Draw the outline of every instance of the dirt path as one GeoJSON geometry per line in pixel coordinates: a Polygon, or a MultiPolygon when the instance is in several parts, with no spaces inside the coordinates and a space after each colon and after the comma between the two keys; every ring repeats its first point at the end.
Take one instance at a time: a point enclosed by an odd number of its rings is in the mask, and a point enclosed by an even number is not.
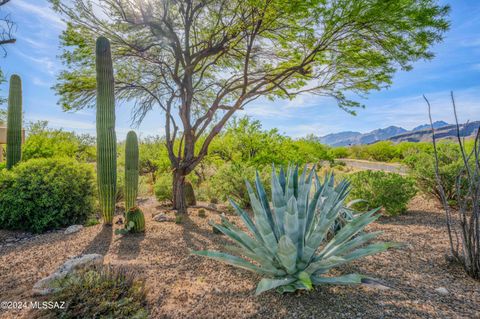
{"type": "MultiPolygon", "coordinates": [[[[147,277],[148,299],[152,318],[425,318],[480,318],[480,283],[468,278],[459,267],[447,263],[444,257],[448,244],[444,228],[443,215],[438,208],[421,198],[416,198],[411,205],[412,209],[405,215],[394,218],[384,218],[370,227],[370,230],[383,230],[382,239],[405,243],[405,248],[370,257],[341,269],[337,273],[359,272],[381,280],[394,288],[389,290],[360,287],[321,287],[310,293],[279,295],[274,292],[266,293],[257,297],[253,295],[259,277],[251,273],[213,261],[189,255],[189,249],[220,249],[225,242],[225,237],[213,234],[207,221],[211,219],[218,220],[218,214],[208,211],[206,220],[198,217],[194,209],[182,226],[169,222],[159,223],[151,220],[151,215],[158,211],[156,202],[152,200],[143,201],[142,206],[146,213],[147,222],[145,235],[138,235],[117,239],[110,229],[99,225],[87,228],[71,235],[60,233],[45,234],[27,242],[6,246],[0,241],[0,300],[35,301],[29,292],[35,281],[49,274],[69,257],[83,253],[103,253],[107,263],[124,265],[135,268],[147,277]],[[441,295],[434,290],[439,287],[446,287],[449,295],[441,295]]],[[[0,313],[0,318],[28,318],[32,315],[27,311],[9,311],[0,313]]],[[[0,240],[7,235],[0,231],[0,240]]]]}
{"type": "Polygon", "coordinates": [[[338,161],[344,162],[347,166],[363,170],[376,170],[388,172],[398,173],[403,175],[407,175],[408,169],[404,165],[397,163],[389,163],[372,161],[352,159],[338,159],[338,161]]]}

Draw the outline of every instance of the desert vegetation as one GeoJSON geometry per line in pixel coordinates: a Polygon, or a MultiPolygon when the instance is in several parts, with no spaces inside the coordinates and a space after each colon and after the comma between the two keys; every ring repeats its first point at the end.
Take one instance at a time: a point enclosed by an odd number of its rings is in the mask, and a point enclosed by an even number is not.
{"type": "MultiPolygon", "coordinates": [[[[449,7],[430,0],[380,1],[159,1],[124,1],[50,0],[51,7],[67,22],[60,36],[63,66],[54,86],[64,112],[94,108],[95,135],[55,128],[47,120],[27,121],[25,114],[25,74],[12,74],[8,81],[7,109],[0,114],[5,136],[4,161],[0,165],[0,274],[1,318],[180,318],[184,317],[347,318],[458,318],[479,316],[480,261],[479,196],[480,182],[480,129],[473,138],[464,139],[452,93],[457,139],[438,140],[430,114],[431,142],[404,142],[382,141],[370,144],[335,147],[322,144],[314,133],[294,138],[248,114],[249,104],[258,99],[291,100],[306,94],[331,97],[347,115],[362,106],[351,93],[363,95],[391,84],[398,70],[410,70],[417,61],[433,59],[432,46],[441,42],[449,26],[449,7]],[[151,114],[158,116],[165,133],[159,136],[143,135],[138,125],[151,114]],[[116,125],[120,107],[132,106],[132,127],[121,134],[116,125]]],[[[15,43],[10,17],[4,17],[0,48],[15,43]]],[[[426,97],[425,117],[432,106],[426,97]]],[[[11,1],[0,1],[0,7],[11,1]]]]}

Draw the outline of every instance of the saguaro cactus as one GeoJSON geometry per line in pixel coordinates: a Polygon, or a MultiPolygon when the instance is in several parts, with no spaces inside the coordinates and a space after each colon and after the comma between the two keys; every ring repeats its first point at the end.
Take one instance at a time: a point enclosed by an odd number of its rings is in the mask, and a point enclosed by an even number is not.
{"type": "Polygon", "coordinates": [[[126,143],[125,160],[125,205],[126,211],[136,206],[136,200],[138,193],[139,166],[139,156],[137,134],[133,131],[129,131],[127,135],[126,143]]]}
{"type": "Polygon", "coordinates": [[[7,136],[7,153],[6,166],[8,170],[21,160],[22,127],[22,93],[21,78],[15,74],[11,76],[10,81],[8,104],[7,136]]]}
{"type": "Polygon", "coordinates": [[[99,200],[104,220],[104,224],[111,225],[115,209],[116,187],[116,145],[115,122],[114,80],[110,46],[109,40],[104,37],[99,37],[96,42],[97,105],[96,121],[97,141],[97,177],[99,193],[99,200]]]}

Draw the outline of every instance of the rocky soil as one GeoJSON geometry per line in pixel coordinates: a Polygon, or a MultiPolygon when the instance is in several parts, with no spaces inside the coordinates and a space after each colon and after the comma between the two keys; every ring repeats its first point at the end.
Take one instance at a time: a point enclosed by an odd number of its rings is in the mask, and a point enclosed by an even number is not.
{"type": "MultiPolygon", "coordinates": [[[[281,295],[271,292],[254,297],[255,286],[260,278],[254,274],[226,265],[189,254],[189,249],[221,249],[226,237],[213,233],[208,219],[219,220],[218,212],[207,211],[207,218],[197,217],[197,209],[192,209],[189,216],[182,225],[174,224],[172,212],[166,211],[150,198],[140,203],[146,214],[146,233],[142,235],[114,236],[113,230],[122,226],[115,224],[113,228],[104,228],[100,225],[84,228],[72,234],[65,234],[63,230],[34,236],[25,233],[0,231],[0,301],[36,301],[31,291],[35,282],[49,275],[69,258],[82,254],[98,253],[105,256],[104,262],[134,268],[147,277],[148,299],[151,318],[414,318],[480,318],[480,284],[465,275],[460,267],[446,261],[445,254],[449,249],[441,209],[425,199],[415,198],[407,215],[391,218],[382,218],[368,229],[383,230],[382,240],[398,241],[405,244],[404,248],[390,251],[370,257],[338,270],[337,273],[359,272],[379,280],[392,289],[382,289],[365,286],[348,287],[334,286],[318,287],[315,292],[281,295]],[[153,221],[152,216],[164,211],[168,221],[161,222],[153,221]]],[[[31,318],[35,310],[25,309],[21,310],[0,310],[0,318],[31,318]]]]}

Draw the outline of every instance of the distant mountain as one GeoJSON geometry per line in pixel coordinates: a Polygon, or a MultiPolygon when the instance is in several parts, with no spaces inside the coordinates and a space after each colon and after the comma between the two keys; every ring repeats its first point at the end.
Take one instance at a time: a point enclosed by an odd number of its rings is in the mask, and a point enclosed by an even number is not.
{"type": "MultiPolygon", "coordinates": [[[[401,134],[392,137],[387,139],[395,143],[406,142],[404,141],[415,142],[427,142],[432,141],[432,135],[431,128],[429,127],[422,130],[414,130],[401,134]]],[[[457,129],[456,125],[449,124],[435,129],[435,134],[437,139],[453,139],[457,138],[457,129]]],[[[463,137],[473,137],[476,133],[480,125],[480,121],[474,121],[476,122],[471,122],[465,125],[460,125],[460,135],[463,137]]]]}
{"type": "MultiPolygon", "coordinates": [[[[432,141],[431,127],[430,124],[424,124],[416,127],[409,131],[401,127],[395,126],[391,126],[381,129],[374,130],[363,134],[359,132],[347,131],[327,135],[317,138],[321,143],[333,146],[344,146],[366,144],[371,144],[379,141],[388,140],[397,143],[405,141],[417,142],[424,141],[432,141]]],[[[449,124],[443,121],[438,121],[433,123],[437,139],[452,139],[457,137],[456,125],[449,124]]],[[[461,125],[461,136],[467,137],[474,136],[480,126],[480,121],[474,121],[476,122],[471,122],[466,125],[461,125]]]]}
{"type": "MultiPolygon", "coordinates": [[[[437,121],[433,123],[434,130],[435,129],[443,127],[450,125],[449,123],[442,121],[437,121]]],[[[424,124],[419,126],[418,126],[412,129],[412,131],[418,131],[426,129],[430,129],[431,128],[430,124],[424,124]]]]}
{"type": "Polygon", "coordinates": [[[362,133],[358,132],[349,131],[345,131],[343,132],[335,133],[326,135],[318,138],[318,139],[320,143],[335,146],[339,146],[348,145],[349,141],[353,140],[358,137],[362,135],[362,133]]]}
{"type": "Polygon", "coordinates": [[[326,135],[318,138],[319,142],[329,145],[334,146],[345,146],[361,144],[369,144],[373,143],[377,141],[383,140],[408,131],[403,128],[395,126],[389,126],[389,127],[372,131],[364,134],[357,132],[348,131],[331,134],[326,135]]]}

